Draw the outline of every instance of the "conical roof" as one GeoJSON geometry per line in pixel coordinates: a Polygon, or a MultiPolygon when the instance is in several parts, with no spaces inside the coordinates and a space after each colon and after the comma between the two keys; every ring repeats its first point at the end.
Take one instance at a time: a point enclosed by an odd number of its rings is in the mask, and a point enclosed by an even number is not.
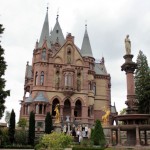
{"type": "Polygon", "coordinates": [[[32,96],[30,95],[29,97],[25,99],[26,104],[27,103],[31,103],[32,101],[32,96]]]}
{"type": "Polygon", "coordinates": [[[47,41],[47,45],[49,49],[51,46],[50,47],[49,34],[49,27],[48,14],[48,10],[47,8],[47,12],[45,18],[45,19],[42,30],[40,38],[38,45],[39,48],[41,48],[45,40],[47,41]]]}
{"type": "Polygon", "coordinates": [[[81,51],[80,52],[83,57],[85,56],[89,57],[93,57],[92,51],[89,38],[87,30],[87,26],[86,25],[85,32],[82,44],[81,51]]]}
{"type": "Polygon", "coordinates": [[[63,45],[65,41],[64,36],[62,32],[62,30],[59,23],[58,19],[58,15],[57,14],[56,23],[52,31],[51,30],[51,34],[50,39],[51,43],[55,44],[56,42],[60,44],[62,46],[63,45]]]}
{"type": "Polygon", "coordinates": [[[48,102],[48,99],[44,97],[43,92],[39,92],[37,96],[34,100],[36,102],[48,102]]]}

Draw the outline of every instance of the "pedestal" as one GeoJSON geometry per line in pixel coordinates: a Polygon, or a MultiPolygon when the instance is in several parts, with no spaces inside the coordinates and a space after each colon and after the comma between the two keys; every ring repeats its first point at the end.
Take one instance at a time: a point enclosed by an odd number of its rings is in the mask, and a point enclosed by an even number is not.
{"type": "Polygon", "coordinates": [[[55,123],[54,126],[54,131],[59,132],[60,134],[61,130],[61,124],[59,123],[55,123]]]}

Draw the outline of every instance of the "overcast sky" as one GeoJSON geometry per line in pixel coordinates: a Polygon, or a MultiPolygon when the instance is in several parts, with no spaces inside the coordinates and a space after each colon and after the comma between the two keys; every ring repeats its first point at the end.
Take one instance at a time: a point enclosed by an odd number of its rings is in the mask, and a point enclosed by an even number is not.
{"type": "Polygon", "coordinates": [[[111,101],[113,105],[115,101],[118,112],[123,108],[127,106],[125,104],[126,96],[126,78],[125,73],[121,71],[121,66],[124,62],[123,56],[125,55],[124,41],[126,34],[130,35],[132,53],[135,57],[133,59],[135,62],[140,49],[147,57],[148,61],[150,58],[150,0],[0,0],[0,23],[4,25],[5,31],[1,39],[3,48],[5,49],[5,59],[8,66],[6,72],[5,79],[7,80],[6,89],[11,89],[11,96],[6,99],[6,110],[10,111],[14,108],[18,122],[20,107],[19,102],[23,97],[25,70],[26,62],[28,61],[32,64],[32,55],[36,40],[40,38],[40,36],[46,12],[47,2],[49,7],[49,21],[50,29],[53,28],[56,21],[57,12],[59,12],[59,20],[64,36],[66,36],[67,32],[71,32],[74,37],[75,35],[75,43],[80,49],[81,46],[85,29],[85,22],[87,22],[87,27],[93,54],[96,59],[100,60],[102,56],[105,58],[106,69],[111,76],[111,101]]]}

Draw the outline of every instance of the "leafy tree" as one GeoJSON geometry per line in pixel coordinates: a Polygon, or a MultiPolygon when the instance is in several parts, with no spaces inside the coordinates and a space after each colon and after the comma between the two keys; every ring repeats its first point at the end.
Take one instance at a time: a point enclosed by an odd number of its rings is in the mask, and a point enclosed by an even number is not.
{"type": "Polygon", "coordinates": [[[100,120],[96,120],[96,122],[94,130],[92,134],[93,134],[92,137],[92,139],[94,143],[94,145],[101,145],[103,147],[105,145],[106,141],[105,142],[105,137],[102,126],[100,120]]]}
{"type": "Polygon", "coordinates": [[[18,121],[18,126],[23,128],[24,130],[27,125],[27,119],[23,118],[20,118],[19,123],[18,121]]]}
{"type": "Polygon", "coordinates": [[[124,109],[120,110],[120,115],[122,115],[126,114],[126,108],[122,108],[124,109]]]}
{"type": "Polygon", "coordinates": [[[11,113],[8,111],[6,111],[5,114],[5,120],[8,126],[9,126],[10,118],[11,113]]]}
{"type": "MultiPolygon", "coordinates": [[[[4,55],[3,57],[4,53],[4,50],[1,45],[0,43],[0,119],[1,119],[5,110],[5,101],[6,97],[10,95],[10,91],[9,90],[5,90],[5,86],[6,80],[2,77],[5,75],[5,71],[7,67],[6,62],[4,60],[4,55]]],[[[3,35],[4,27],[3,29],[2,24],[0,24],[0,38],[2,33],[3,35]]],[[[1,40],[0,42],[1,44],[1,40]]]]}
{"type": "Polygon", "coordinates": [[[47,114],[45,120],[45,133],[47,134],[51,133],[52,129],[53,131],[52,119],[52,115],[51,117],[50,112],[47,112],[47,114]]]}
{"type": "Polygon", "coordinates": [[[142,51],[139,51],[139,53],[137,59],[137,68],[135,72],[135,90],[138,102],[139,102],[138,104],[139,108],[139,112],[142,113],[150,114],[150,69],[148,65],[147,57],[144,55],[142,51]]]}
{"type": "Polygon", "coordinates": [[[9,135],[9,139],[11,143],[14,143],[15,137],[14,138],[15,132],[15,113],[13,109],[12,109],[10,117],[10,121],[8,133],[9,135]]]}
{"type": "Polygon", "coordinates": [[[28,138],[28,142],[30,145],[34,145],[35,133],[35,115],[33,111],[30,112],[29,123],[29,131],[28,138]]]}

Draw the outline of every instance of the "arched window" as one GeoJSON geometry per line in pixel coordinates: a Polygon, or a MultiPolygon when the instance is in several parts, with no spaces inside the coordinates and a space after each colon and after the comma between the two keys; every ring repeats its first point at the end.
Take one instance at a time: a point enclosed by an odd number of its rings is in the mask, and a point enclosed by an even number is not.
{"type": "Polygon", "coordinates": [[[42,52],[42,60],[46,60],[46,49],[43,49],[42,52]]]}
{"type": "Polygon", "coordinates": [[[65,74],[65,86],[67,86],[71,87],[72,85],[72,75],[70,74],[65,74]]]}
{"type": "Polygon", "coordinates": [[[35,85],[38,85],[38,72],[36,72],[35,75],[35,85]]]}
{"type": "Polygon", "coordinates": [[[42,70],[40,80],[40,85],[44,85],[44,72],[42,70]]]}

